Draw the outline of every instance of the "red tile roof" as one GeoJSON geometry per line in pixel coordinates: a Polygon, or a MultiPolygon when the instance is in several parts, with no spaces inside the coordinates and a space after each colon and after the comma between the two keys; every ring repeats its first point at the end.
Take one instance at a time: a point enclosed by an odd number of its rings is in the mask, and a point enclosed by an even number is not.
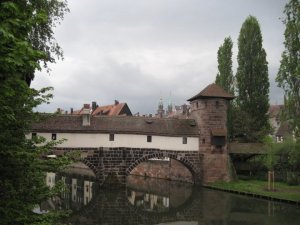
{"type": "Polygon", "coordinates": [[[121,103],[117,104],[102,106],[98,106],[92,113],[93,117],[95,115],[104,115],[113,116],[120,115],[120,113],[122,109],[125,105],[127,103],[121,103]]]}
{"type": "Polygon", "coordinates": [[[209,85],[201,91],[201,92],[189,99],[188,100],[188,101],[192,101],[197,99],[210,98],[222,98],[230,100],[234,98],[234,96],[229,93],[222,88],[218,85],[213,83],[209,85]]]}
{"type": "MultiPolygon", "coordinates": [[[[91,112],[91,116],[100,115],[116,116],[123,115],[128,115],[128,116],[132,115],[132,114],[127,104],[128,103],[119,103],[115,104],[102,106],[97,106],[97,108],[91,112]]],[[[72,112],[76,115],[81,114],[82,114],[82,109],[72,112]]]]}

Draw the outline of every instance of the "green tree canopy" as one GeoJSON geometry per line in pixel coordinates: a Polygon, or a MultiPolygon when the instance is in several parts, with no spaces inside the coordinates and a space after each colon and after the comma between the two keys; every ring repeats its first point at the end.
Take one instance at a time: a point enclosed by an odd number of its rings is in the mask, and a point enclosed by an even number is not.
{"type": "Polygon", "coordinates": [[[283,22],[286,26],[284,34],[285,38],[284,44],[285,48],[283,52],[280,67],[276,79],[279,87],[282,87],[285,93],[285,108],[284,113],[285,117],[290,123],[295,132],[295,135],[299,142],[300,136],[300,2],[297,0],[290,0],[290,2],[286,4],[284,11],[286,16],[283,22]]]}
{"type": "Polygon", "coordinates": [[[0,115],[0,218],[1,224],[12,224],[17,225],[22,224],[54,224],[52,219],[55,214],[40,215],[34,214],[32,211],[36,204],[49,197],[51,193],[45,184],[44,179],[47,169],[53,168],[49,163],[40,159],[41,154],[47,150],[50,145],[48,144],[38,147],[34,144],[42,140],[28,139],[25,135],[29,133],[31,124],[38,119],[38,114],[32,110],[40,104],[48,101],[51,96],[48,92],[49,88],[45,88],[39,91],[31,88],[29,86],[36,69],[41,69],[40,62],[47,68],[47,63],[51,63],[55,61],[53,57],[63,55],[53,36],[53,28],[68,10],[65,2],[57,0],[26,0],[10,1],[2,0],[0,4],[0,115]]]}
{"type": "Polygon", "coordinates": [[[251,122],[244,125],[245,129],[244,133],[247,137],[247,141],[258,141],[269,132],[270,128],[267,114],[269,106],[269,91],[268,64],[266,58],[266,53],[262,45],[262,36],[258,20],[254,16],[249,16],[242,25],[238,39],[238,66],[236,75],[237,87],[237,104],[241,111],[245,112],[249,118],[247,119],[251,122]]]}
{"type": "Polygon", "coordinates": [[[55,62],[55,56],[59,58],[62,57],[62,52],[53,35],[53,29],[63,18],[65,13],[69,11],[66,1],[52,0],[29,0],[7,1],[4,0],[0,2],[0,70],[0,80],[3,80],[13,74],[17,74],[23,78],[29,86],[34,76],[35,69],[41,69],[40,64],[41,62],[45,68],[48,69],[48,63],[52,63],[55,62]]]}

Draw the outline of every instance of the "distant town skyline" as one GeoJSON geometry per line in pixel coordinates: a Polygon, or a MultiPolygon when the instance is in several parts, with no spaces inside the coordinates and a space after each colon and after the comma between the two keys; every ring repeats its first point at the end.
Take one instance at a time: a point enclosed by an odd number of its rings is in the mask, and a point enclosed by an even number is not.
{"type": "Polygon", "coordinates": [[[165,107],[170,101],[175,105],[181,105],[209,84],[214,82],[217,71],[217,52],[225,37],[231,36],[234,44],[233,51],[233,71],[236,72],[237,62],[237,40],[242,23],[250,15],[255,16],[260,23],[263,39],[263,46],[267,53],[267,60],[269,64],[270,94],[270,104],[283,104],[283,91],[276,86],[275,79],[280,63],[284,37],[284,27],[280,18],[284,18],[283,9],[287,1],[281,0],[230,0],[226,1],[170,0],[137,1],[127,0],[90,0],[84,3],[79,1],[69,0],[70,13],[66,15],[64,20],[55,30],[55,37],[63,50],[65,60],[50,66],[52,70],[49,76],[45,71],[37,72],[31,87],[38,88],[49,86],[54,87],[54,97],[50,104],[39,106],[38,111],[54,112],[58,107],[67,110],[71,108],[80,109],[84,103],[95,101],[100,105],[112,105],[115,99],[127,103],[132,112],[144,114],[155,113],[161,96],[165,107]]]}

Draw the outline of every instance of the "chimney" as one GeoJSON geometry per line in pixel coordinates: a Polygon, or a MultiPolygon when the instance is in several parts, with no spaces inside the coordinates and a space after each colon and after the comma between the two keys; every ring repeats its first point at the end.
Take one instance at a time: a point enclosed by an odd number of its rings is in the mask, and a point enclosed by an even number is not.
{"type": "Polygon", "coordinates": [[[115,100],[115,105],[118,105],[119,103],[119,101],[117,100],[115,100]]]}
{"type": "Polygon", "coordinates": [[[85,126],[90,126],[91,116],[90,111],[91,113],[90,104],[84,104],[82,112],[82,125],[85,126]]]}
{"type": "Polygon", "coordinates": [[[185,104],[183,105],[182,106],[182,114],[185,115],[187,114],[187,105],[185,104]]]}
{"type": "Polygon", "coordinates": [[[92,104],[92,111],[93,111],[97,108],[97,104],[96,101],[93,101],[92,104]]]}

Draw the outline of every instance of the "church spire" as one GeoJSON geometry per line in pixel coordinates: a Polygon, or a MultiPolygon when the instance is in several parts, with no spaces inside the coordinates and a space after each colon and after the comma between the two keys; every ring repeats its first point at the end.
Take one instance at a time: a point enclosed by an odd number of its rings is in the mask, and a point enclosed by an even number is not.
{"type": "Polygon", "coordinates": [[[158,106],[157,114],[159,118],[163,118],[165,113],[165,110],[164,109],[162,97],[160,97],[160,100],[158,106]]]}

